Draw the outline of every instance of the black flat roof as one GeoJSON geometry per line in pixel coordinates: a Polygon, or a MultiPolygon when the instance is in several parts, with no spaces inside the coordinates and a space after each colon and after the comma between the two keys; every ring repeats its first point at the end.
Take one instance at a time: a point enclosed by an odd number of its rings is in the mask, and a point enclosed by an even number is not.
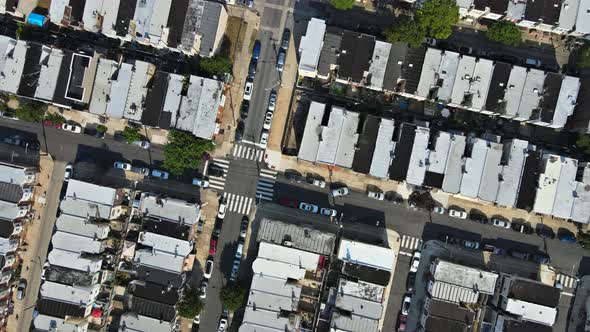
{"type": "Polygon", "coordinates": [[[183,279],[181,274],[177,274],[154,268],[151,268],[143,265],[139,265],[137,269],[137,279],[139,279],[148,282],[165,286],[171,285],[177,288],[182,285],[183,279]]]}
{"type": "Polygon", "coordinates": [[[500,104],[499,105],[499,101],[504,101],[505,92],[512,67],[511,65],[506,63],[500,62],[496,62],[494,66],[489,89],[485,105],[485,109],[492,112],[495,112],[500,104]]]}
{"type": "Polygon", "coordinates": [[[352,167],[355,172],[366,174],[369,173],[372,160],[375,148],[375,143],[376,143],[380,120],[378,117],[368,114],[364,120],[362,131],[358,138],[356,150],[354,155],[352,167]]]}
{"type": "Polygon", "coordinates": [[[406,80],[405,87],[405,91],[412,94],[416,92],[419,82],[426,52],[426,48],[422,47],[418,48],[409,48],[407,54],[406,58],[402,72],[402,78],[406,80]]]}
{"type": "Polygon", "coordinates": [[[553,328],[549,326],[539,324],[531,322],[524,321],[510,320],[505,320],[504,329],[505,332],[552,332],[553,328]]]}
{"type": "Polygon", "coordinates": [[[580,78],[580,88],[576,102],[577,101],[573,114],[568,119],[565,127],[571,130],[581,130],[585,132],[587,131],[590,123],[590,77],[587,75],[582,75],[580,78]]]}
{"type": "Polygon", "coordinates": [[[558,0],[538,0],[534,1],[528,1],[526,5],[524,16],[524,20],[532,21],[536,22],[541,21],[546,24],[555,25],[558,23],[561,9],[561,2],[558,0]]]}
{"type": "Polygon", "coordinates": [[[364,72],[368,70],[373,53],[375,42],[375,37],[373,36],[367,35],[345,30],[342,37],[341,50],[338,60],[338,77],[345,80],[350,79],[354,82],[362,82],[364,72]]]}
{"type": "Polygon", "coordinates": [[[146,106],[142,114],[141,121],[145,126],[158,127],[159,125],[160,118],[164,104],[168,83],[168,73],[157,71],[153,79],[151,86],[148,91],[146,97],[146,106]]]}
{"type": "Polygon", "coordinates": [[[427,186],[441,189],[444,179],[444,174],[434,173],[435,172],[426,171],[425,173],[424,182],[423,182],[425,186],[427,186]]]}
{"type": "Polygon", "coordinates": [[[146,281],[145,285],[135,284],[130,286],[130,291],[135,297],[139,297],[153,301],[159,302],[164,304],[173,305],[177,303],[179,299],[178,288],[169,288],[165,286],[152,283],[146,281]]]}
{"type": "Polygon", "coordinates": [[[115,30],[117,35],[123,37],[127,35],[129,27],[129,22],[133,19],[135,11],[137,0],[128,0],[124,1],[121,1],[119,5],[116,24],[115,25],[115,30]]]}
{"type": "Polygon", "coordinates": [[[34,97],[41,69],[40,60],[42,52],[42,45],[34,43],[28,43],[28,48],[26,53],[24,66],[23,71],[19,85],[18,89],[17,94],[28,97],[32,98],[34,97]]]}
{"type": "Polygon", "coordinates": [[[403,123],[401,126],[401,132],[399,140],[395,144],[394,156],[389,169],[390,179],[398,181],[405,181],[409,165],[415,134],[416,126],[408,123],[403,123]]]}
{"type": "MultiPolygon", "coordinates": [[[[71,18],[71,23],[75,25],[80,24],[78,23],[82,22],[85,4],[87,0],[70,0],[68,5],[72,7],[71,18]]],[[[93,1],[97,1],[95,0],[90,0],[93,1]]]]}
{"type": "Polygon", "coordinates": [[[171,322],[175,317],[176,312],[174,306],[138,297],[134,296],[131,299],[131,309],[141,315],[164,321],[171,322]]]}
{"type": "Polygon", "coordinates": [[[12,221],[9,221],[4,219],[0,219],[0,237],[5,238],[9,238],[12,234],[14,230],[14,225],[12,221]]]}
{"type": "Polygon", "coordinates": [[[430,332],[464,332],[468,331],[468,327],[465,323],[457,321],[447,319],[440,317],[428,316],[426,322],[425,331],[430,332]]]}
{"type": "Polygon", "coordinates": [[[556,107],[563,79],[563,76],[556,73],[548,72],[545,79],[544,85],[543,96],[540,105],[540,116],[541,120],[548,123],[552,122],[556,107]]]}
{"type": "Polygon", "coordinates": [[[489,7],[491,13],[503,15],[507,12],[508,4],[509,0],[474,0],[474,8],[478,10],[486,10],[486,7],[489,7]]]}
{"type": "Polygon", "coordinates": [[[408,51],[408,47],[406,44],[397,42],[399,43],[393,43],[390,51],[384,77],[383,88],[385,90],[392,91],[396,91],[397,87],[398,79],[401,79],[403,76],[403,69],[406,64],[405,62],[407,57],[408,51]]]}
{"type": "Polygon", "coordinates": [[[343,264],[342,273],[350,277],[356,278],[360,280],[376,284],[383,286],[387,286],[389,282],[390,276],[390,272],[367,266],[344,262],[343,264]]]}
{"type": "Polygon", "coordinates": [[[560,290],[554,287],[535,282],[520,279],[516,279],[511,284],[508,297],[553,308],[556,308],[559,304],[560,294],[560,290]]]}
{"type": "Polygon", "coordinates": [[[144,230],[161,235],[183,240],[189,240],[190,230],[191,232],[191,226],[187,225],[183,225],[177,222],[173,222],[165,220],[157,219],[148,217],[143,219],[143,223],[142,226],[144,230]]]}
{"type": "Polygon", "coordinates": [[[525,161],[524,169],[518,194],[516,207],[520,209],[524,209],[529,211],[533,209],[537,183],[540,172],[540,152],[528,150],[528,155],[525,161]]]}
{"type": "Polygon", "coordinates": [[[430,303],[428,313],[429,311],[429,315],[441,317],[470,324],[472,323],[475,317],[475,312],[466,308],[461,307],[458,305],[453,303],[441,301],[436,299],[432,299],[430,303]]]}
{"type": "Polygon", "coordinates": [[[168,40],[168,47],[175,48],[180,44],[187,11],[188,7],[189,0],[172,0],[171,7],[169,13],[167,25],[169,29],[168,40]]]}
{"type": "Polygon", "coordinates": [[[66,92],[69,78],[70,74],[70,67],[72,59],[74,53],[71,51],[63,50],[64,56],[61,64],[56,87],[53,100],[54,103],[66,106],[70,106],[72,104],[72,100],[66,98],[66,92]]]}
{"type": "Polygon", "coordinates": [[[337,64],[341,46],[342,42],[343,30],[339,28],[331,26],[327,26],[322,48],[320,54],[317,71],[320,75],[327,76],[330,72],[331,66],[337,64]]]}
{"type": "Polygon", "coordinates": [[[66,94],[67,97],[80,101],[82,101],[84,94],[84,79],[87,67],[89,67],[91,58],[87,56],[78,54],[72,54],[72,62],[70,65],[70,71],[68,79],[68,84],[66,94]]]}
{"type": "Polygon", "coordinates": [[[76,317],[85,317],[86,307],[81,307],[77,305],[41,298],[36,303],[36,310],[41,314],[55,317],[64,318],[67,316],[76,317]]]}

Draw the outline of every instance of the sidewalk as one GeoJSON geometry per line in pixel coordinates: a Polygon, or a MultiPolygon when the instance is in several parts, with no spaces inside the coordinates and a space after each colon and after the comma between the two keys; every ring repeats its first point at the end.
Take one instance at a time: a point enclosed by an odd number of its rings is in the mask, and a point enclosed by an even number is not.
{"type": "MultiPolygon", "coordinates": [[[[383,296],[386,299],[383,304],[383,308],[379,322],[379,331],[383,330],[384,322],[386,318],[389,301],[397,301],[398,299],[390,296],[390,293],[394,279],[395,275],[395,271],[398,260],[400,248],[400,235],[396,232],[387,228],[386,231],[389,248],[394,251],[395,258],[392,264],[390,278],[388,285],[385,289],[383,296]]],[[[391,319],[391,317],[388,318],[391,319]]]]}

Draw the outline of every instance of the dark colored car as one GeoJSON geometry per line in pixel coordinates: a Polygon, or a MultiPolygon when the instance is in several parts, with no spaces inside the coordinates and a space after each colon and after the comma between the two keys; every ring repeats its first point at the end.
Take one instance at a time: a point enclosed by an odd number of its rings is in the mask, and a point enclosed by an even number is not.
{"type": "Polygon", "coordinates": [[[253,47],[252,55],[252,59],[258,60],[260,55],[261,48],[261,44],[259,40],[256,40],[253,47]]]}
{"type": "Polygon", "coordinates": [[[298,208],[299,206],[299,202],[296,200],[288,198],[284,198],[279,201],[279,204],[290,207],[298,208]]]}
{"type": "Polygon", "coordinates": [[[256,73],[257,65],[257,61],[256,59],[252,59],[249,66],[248,73],[248,78],[253,79],[256,73]]]}
{"type": "Polygon", "coordinates": [[[218,218],[216,218],[214,226],[213,235],[218,236],[220,236],[222,227],[223,225],[223,220],[218,218]]]}
{"type": "Polygon", "coordinates": [[[245,238],[247,234],[249,224],[249,220],[248,216],[244,216],[242,219],[242,221],[240,227],[240,236],[241,238],[245,238]]]}
{"type": "Polygon", "coordinates": [[[249,102],[245,100],[245,101],[242,102],[240,110],[240,116],[242,119],[246,119],[248,117],[249,111],[249,102]]]}
{"type": "Polygon", "coordinates": [[[566,232],[564,233],[559,233],[558,235],[558,239],[563,242],[570,243],[575,243],[577,242],[576,238],[572,233],[566,232]]]}
{"type": "Polygon", "coordinates": [[[244,132],[244,127],[245,129],[244,123],[243,121],[239,121],[235,132],[235,140],[236,142],[240,142],[242,139],[244,132]]]}
{"type": "Polygon", "coordinates": [[[306,178],[298,174],[290,172],[285,172],[285,177],[290,181],[296,182],[298,183],[302,183],[306,182],[306,178]]]}
{"type": "Polygon", "coordinates": [[[548,255],[542,254],[534,254],[532,258],[534,262],[541,264],[547,264],[550,262],[550,258],[548,255]]]}
{"type": "Polygon", "coordinates": [[[512,222],[511,227],[514,231],[526,234],[531,234],[534,232],[531,226],[530,225],[517,222],[512,222]]]}
{"type": "Polygon", "coordinates": [[[281,48],[282,48],[285,50],[287,50],[289,46],[291,33],[289,29],[285,29],[282,36],[281,48]]]}
{"type": "Polygon", "coordinates": [[[469,217],[470,220],[483,224],[487,224],[488,223],[488,219],[486,216],[479,214],[470,214],[469,217]]]}
{"type": "Polygon", "coordinates": [[[212,237],[210,241],[210,248],[209,253],[210,255],[214,255],[216,254],[217,238],[213,237],[212,237]]]}
{"type": "Polygon", "coordinates": [[[551,228],[545,227],[538,227],[536,231],[537,235],[544,238],[548,238],[552,239],[555,237],[555,233],[554,232],[551,228]]]}
{"type": "Polygon", "coordinates": [[[224,172],[223,168],[219,167],[218,165],[212,164],[209,167],[208,171],[208,175],[210,176],[217,177],[222,177],[224,176],[224,172]]]}
{"type": "Polygon", "coordinates": [[[406,282],[406,288],[408,292],[412,292],[413,291],[416,279],[416,273],[409,273],[406,282]]]}

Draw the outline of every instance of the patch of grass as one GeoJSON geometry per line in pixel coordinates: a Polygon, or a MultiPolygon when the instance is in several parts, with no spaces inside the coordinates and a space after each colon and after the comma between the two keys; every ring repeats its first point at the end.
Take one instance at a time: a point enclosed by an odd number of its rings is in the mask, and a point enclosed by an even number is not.
{"type": "Polygon", "coordinates": [[[235,54],[242,49],[243,45],[248,24],[239,17],[231,16],[228,18],[227,27],[225,33],[226,41],[227,45],[221,49],[228,53],[224,53],[229,56],[233,61],[235,54]]]}

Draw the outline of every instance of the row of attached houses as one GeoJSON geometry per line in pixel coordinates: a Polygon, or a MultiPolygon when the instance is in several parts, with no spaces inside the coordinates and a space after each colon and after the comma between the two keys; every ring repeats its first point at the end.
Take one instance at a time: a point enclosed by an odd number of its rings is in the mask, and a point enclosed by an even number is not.
{"type": "Polygon", "coordinates": [[[500,136],[490,135],[479,137],[458,132],[448,132],[429,129],[427,122],[420,125],[405,123],[396,125],[393,120],[352,112],[336,106],[327,109],[325,104],[311,102],[298,155],[299,160],[353,169],[357,172],[380,178],[403,182],[416,187],[426,186],[440,189],[445,192],[504,206],[520,208],[582,223],[590,223],[590,166],[574,159],[539,150],[528,142],[520,139],[502,140],[500,136]]]}
{"type": "Polygon", "coordinates": [[[97,53],[84,54],[0,36],[0,91],[53,104],[59,107],[86,110],[94,114],[115,118],[123,118],[149,126],[166,129],[173,128],[188,131],[201,138],[210,139],[219,131],[219,116],[223,109],[225,99],[223,82],[216,80],[190,75],[187,81],[182,75],[159,71],[155,65],[144,61],[137,60],[125,62],[108,59],[97,53]]]}
{"type": "Polygon", "coordinates": [[[302,37],[299,49],[300,55],[299,73],[301,77],[333,82],[390,94],[397,94],[414,99],[432,102],[444,107],[459,108],[491,116],[501,116],[508,119],[554,128],[565,128],[587,132],[589,125],[587,110],[577,99],[585,99],[585,88],[580,78],[506,63],[433,48],[411,48],[401,43],[393,44],[379,41],[373,36],[327,26],[323,20],[312,18],[308,25],[306,35],[302,37]]]}

